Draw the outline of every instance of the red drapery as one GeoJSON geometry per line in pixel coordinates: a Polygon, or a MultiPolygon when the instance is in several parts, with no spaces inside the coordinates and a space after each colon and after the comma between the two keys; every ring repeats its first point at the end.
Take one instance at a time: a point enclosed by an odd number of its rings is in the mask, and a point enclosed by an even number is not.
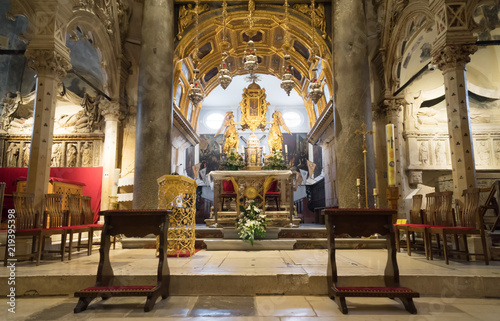
{"type": "MultiPolygon", "coordinates": [[[[65,167],[54,167],[50,169],[50,177],[56,179],[68,180],[85,184],[83,187],[83,195],[92,197],[92,202],[91,206],[94,211],[94,222],[97,222],[100,208],[101,198],[102,181],[103,167],[73,167],[69,168],[65,167]]],[[[28,168],[0,168],[0,182],[6,182],[6,194],[12,194],[16,189],[17,180],[23,177],[27,177],[28,172],[28,168]]],[[[13,208],[13,201],[11,197],[6,197],[4,201],[4,212],[2,216],[4,219],[8,208],[13,208]]]]}

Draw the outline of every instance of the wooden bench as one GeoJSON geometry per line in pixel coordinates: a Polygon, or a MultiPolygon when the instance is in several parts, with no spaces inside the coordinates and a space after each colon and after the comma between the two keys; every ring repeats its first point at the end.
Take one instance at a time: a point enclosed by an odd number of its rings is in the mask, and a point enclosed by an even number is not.
{"type": "Polygon", "coordinates": [[[347,297],[379,297],[398,298],[403,304],[406,310],[413,314],[418,313],[413,302],[413,297],[419,297],[419,293],[405,287],[401,287],[399,283],[399,271],[396,257],[395,236],[392,217],[398,212],[388,209],[325,209],[321,212],[325,215],[328,235],[328,257],[327,280],[328,289],[330,298],[335,300],[343,314],[347,314],[348,310],[345,299],[347,297]],[[339,235],[346,233],[353,237],[368,236],[378,233],[387,237],[387,247],[388,253],[387,262],[384,274],[384,286],[376,287],[352,287],[340,286],[338,280],[335,250],[335,234],[339,235]]]}
{"type": "Polygon", "coordinates": [[[74,313],[78,313],[86,310],[91,301],[98,296],[104,299],[114,296],[146,296],[147,300],[143,311],[148,312],[153,308],[157,298],[161,295],[162,299],[166,299],[169,294],[169,286],[170,278],[167,260],[167,234],[169,223],[169,216],[172,211],[162,210],[111,210],[99,212],[105,219],[101,237],[101,245],[99,251],[100,257],[95,285],[75,292],[74,296],[81,298],[74,309],[74,313]],[[159,248],[159,258],[157,280],[156,285],[124,286],[113,286],[114,276],[110,261],[109,254],[111,243],[111,236],[115,236],[119,234],[123,234],[129,237],[143,237],[149,234],[153,234],[158,235],[160,239],[159,248]]]}

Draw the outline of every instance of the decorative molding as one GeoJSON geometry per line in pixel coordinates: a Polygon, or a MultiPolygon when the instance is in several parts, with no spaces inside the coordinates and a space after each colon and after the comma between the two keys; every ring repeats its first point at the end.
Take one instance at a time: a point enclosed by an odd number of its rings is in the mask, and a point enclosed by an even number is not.
{"type": "Polygon", "coordinates": [[[333,125],[334,121],[333,113],[334,113],[333,101],[331,99],[327,106],[319,117],[309,133],[308,132],[307,141],[311,144],[317,143],[320,138],[329,126],[333,125]]]}
{"type": "Polygon", "coordinates": [[[189,122],[176,107],[173,107],[173,123],[176,128],[182,133],[184,134],[186,139],[194,146],[200,143],[200,139],[199,136],[193,128],[189,122]]]}
{"type": "Polygon", "coordinates": [[[63,55],[53,50],[32,49],[28,49],[25,54],[29,67],[33,69],[37,74],[42,73],[55,73],[58,77],[63,78],[66,76],[66,71],[71,69],[72,67],[70,63],[69,52],[68,55],[63,55]]]}

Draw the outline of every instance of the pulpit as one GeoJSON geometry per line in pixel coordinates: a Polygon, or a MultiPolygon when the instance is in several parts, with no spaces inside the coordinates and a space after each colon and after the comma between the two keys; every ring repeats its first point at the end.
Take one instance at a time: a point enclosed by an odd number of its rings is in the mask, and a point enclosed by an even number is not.
{"type": "Polygon", "coordinates": [[[195,237],[196,193],[197,185],[193,179],[179,175],[164,175],[157,180],[159,186],[158,201],[158,208],[173,211],[169,218],[168,241],[167,255],[177,256],[186,254],[190,256],[195,253],[195,237]]]}
{"type": "Polygon", "coordinates": [[[266,214],[268,218],[269,226],[293,225],[294,204],[293,201],[293,172],[289,170],[244,170],[240,171],[212,171],[209,175],[214,184],[214,207],[213,212],[214,222],[214,226],[218,226],[226,221],[234,226],[234,220],[239,214],[239,210],[240,206],[245,206],[248,201],[257,200],[262,206],[265,212],[266,193],[272,185],[273,181],[277,180],[281,191],[281,200],[284,211],[267,211],[266,214]],[[226,180],[233,182],[234,190],[236,194],[236,212],[222,212],[221,194],[223,191],[222,182],[226,180]],[[224,214],[224,219],[220,217],[224,214]]]}

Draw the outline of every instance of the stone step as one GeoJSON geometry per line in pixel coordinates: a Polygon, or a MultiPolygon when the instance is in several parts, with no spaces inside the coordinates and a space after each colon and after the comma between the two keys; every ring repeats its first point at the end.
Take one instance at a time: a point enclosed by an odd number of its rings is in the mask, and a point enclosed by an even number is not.
{"type": "Polygon", "coordinates": [[[254,240],[253,245],[248,240],[230,239],[207,239],[203,241],[205,242],[207,251],[232,250],[250,251],[271,250],[293,250],[296,240],[290,239],[282,239],[260,240],[254,240]]]}

